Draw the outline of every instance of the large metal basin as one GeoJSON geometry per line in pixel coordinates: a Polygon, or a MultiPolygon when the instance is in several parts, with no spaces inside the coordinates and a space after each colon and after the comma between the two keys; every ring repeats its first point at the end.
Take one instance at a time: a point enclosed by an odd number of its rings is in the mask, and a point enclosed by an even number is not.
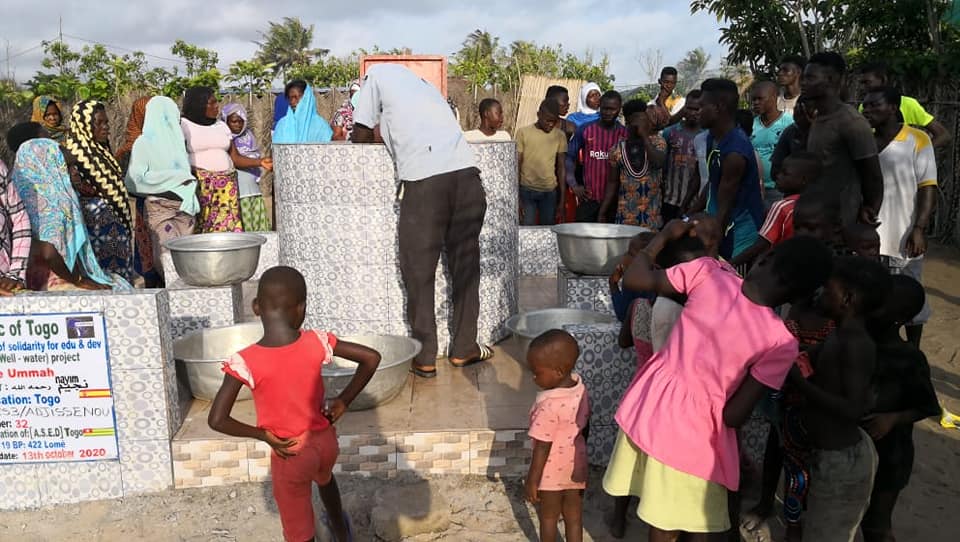
{"type": "MultiPolygon", "coordinates": [[[[338,336],[338,339],[367,346],[381,353],[381,362],[376,372],[367,385],[350,406],[349,410],[364,410],[374,408],[391,400],[401,392],[408,378],[411,360],[420,352],[422,346],[420,342],[411,338],[393,335],[338,336]]],[[[356,370],[356,363],[335,356],[333,363],[324,367],[323,374],[326,397],[335,397],[348,385],[356,370]]]]}
{"type": "Polygon", "coordinates": [[[259,263],[261,246],[267,241],[265,237],[252,233],[226,232],[189,235],[164,242],[163,246],[170,250],[173,262],[178,274],[187,284],[204,287],[221,286],[239,283],[248,280],[255,273],[259,263]]]}
{"type": "MultiPolygon", "coordinates": [[[[219,367],[230,355],[260,340],[264,334],[260,321],[236,325],[202,330],[174,342],[174,355],[178,364],[178,369],[185,372],[194,398],[212,401],[222,382],[223,374],[219,367]]],[[[362,344],[378,351],[381,355],[381,362],[374,376],[350,406],[350,410],[363,410],[373,408],[394,398],[403,388],[407,379],[410,361],[419,353],[421,346],[418,341],[406,337],[386,335],[340,336],[340,340],[362,344]]],[[[356,364],[336,356],[332,363],[324,367],[323,376],[326,397],[332,397],[340,393],[347,385],[355,372],[356,364]]],[[[252,398],[250,390],[245,387],[241,390],[238,400],[248,400],[252,398]]]]}
{"type": "Polygon", "coordinates": [[[559,256],[564,266],[574,273],[589,275],[611,275],[621,256],[627,252],[631,238],[649,229],[637,226],[595,223],[568,223],[552,226],[557,238],[559,256]]]}
{"type": "Polygon", "coordinates": [[[511,317],[506,321],[505,325],[517,341],[525,361],[529,346],[533,339],[545,332],[552,329],[562,329],[564,325],[579,324],[604,323],[616,323],[615,317],[598,312],[566,308],[550,308],[522,313],[511,317]]]}

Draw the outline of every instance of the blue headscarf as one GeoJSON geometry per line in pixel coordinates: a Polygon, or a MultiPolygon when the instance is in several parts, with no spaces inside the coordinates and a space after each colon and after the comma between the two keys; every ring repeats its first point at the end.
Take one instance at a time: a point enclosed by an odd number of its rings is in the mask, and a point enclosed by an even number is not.
{"type": "Polygon", "coordinates": [[[274,108],[273,129],[276,129],[277,124],[287,113],[289,109],[289,104],[284,94],[282,92],[276,96],[275,101],[274,108]]]}
{"type": "Polygon", "coordinates": [[[321,143],[330,141],[333,135],[333,131],[328,122],[317,113],[316,106],[316,100],[311,87],[308,84],[302,98],[295,109],[290,107],[287,113],[276,125],[273,136],[273,144],[321,143]]]}

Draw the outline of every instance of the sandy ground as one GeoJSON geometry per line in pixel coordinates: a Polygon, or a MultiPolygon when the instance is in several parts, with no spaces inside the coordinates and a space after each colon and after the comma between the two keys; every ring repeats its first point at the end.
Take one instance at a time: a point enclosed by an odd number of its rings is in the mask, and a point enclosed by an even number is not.
{"type": "MultiPolygon", "coordinates": [[[[246,484],[216,488],[174,491],[114,501],[84,503],[30,511],[0,513],[0,541],[91,540],[110,541],[132,539],[147,541],[281,541],[278,515],[267,484],[246,484]]],[[[955,517],[960,498],[960,430],[944,430],[935,420],[926,420],[916,426],[917,458],[911,483],[902,495],[894,519],[895,531],[901,541],[960,541],[960,524],[955,517]]],[[[428,480],[434,491],[448,501],[451,525],[444,532],[414,537],[415,541],[449,540],[462,541],[524,541],[536,535],[535,511],[523,502],[520,481],[496,481],[478,477],[436,477],[428,480]]],[[[934,382],[945,408],[960,414],[960,335],[960,250],[935,245],[928,259],[924,277],[935,316],[926,328],[923,345],[931,364],[934,382]]],[[[345,505],[357,525],[357,540],[376,540],[369,518],[375,495],[386,486],[395,487],[420,481],[408,476],[386,480],[351,477],[339,477],[345,505]]],[[[600,470],[595,470],[585,500],[585,540],[610,541],[604,522],[612,504],[599,488],[600,470]]],[[[645,540],[645,530],[637,519],[631,520],[626,540],[645,540]]]]}

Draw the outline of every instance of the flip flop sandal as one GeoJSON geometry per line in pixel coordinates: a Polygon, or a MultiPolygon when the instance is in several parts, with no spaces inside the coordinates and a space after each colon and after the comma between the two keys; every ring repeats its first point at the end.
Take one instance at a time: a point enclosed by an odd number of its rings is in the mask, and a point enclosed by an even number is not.
{"type": "Polygon", "coordinates": [[[739,531],[743,541],[750,542],[772,542],[773,538],[768,524],[766,520],[762,520],[754,516],[743,519],[740,524],[739,531]]]}
{"type": "MultiPolygon", "coordinates": [[[[330,534],[331,540],[337,541],[337,538],[329,519],[327,512],[323,512],[321,520],[322,522],[330,534]]],[[[354,542],[354,536],[351,522],[348,514],[344,510],[343,515],[343,519],[346,525],[348,537],[347,542],[354,542]]]]}
{"type": "Polygon", "coordinates": [[[463,368],[482,362],[487,361],[494,357],[495,353],[488,345],[478,344],[480,352],[478,356],[462,361],[457,361],[453,358],[448,358],[451,365],[457,368],[463,368]]]}
{"type": "Polygon", "coordinates": [[[426,379],[436,378],[437,374],[437,370],[435,366],[420,366],[415,363],[413,363],[410,368],[410,372],[417,376],[426,379]]]}
{"type": "Polygon", "coordinates": [[[942,408],[942,416],[940,421],[940,425],[944,428],[949,429],[956,429],[960,428],[960,416],[959,416],[948,411],[944,408],[942,408]]]}

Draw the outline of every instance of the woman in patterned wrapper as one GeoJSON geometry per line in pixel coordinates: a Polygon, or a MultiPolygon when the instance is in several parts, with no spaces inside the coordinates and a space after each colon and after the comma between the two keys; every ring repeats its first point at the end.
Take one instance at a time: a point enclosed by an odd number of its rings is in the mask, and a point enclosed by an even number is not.
{"type": "Polygon", "coordinates": [[[133,256],[133,215],[129,202],[129,195],[125,186],[120,166],[109,146],[109,126],[105,106],[100,102],[90,100],[77,103],[72,110],[69,130],[63,144],[68,164],[76,169],[73,186],[79,197],[90,240],[100,265],[105,271],[118,274],[130,283],[134,281],[133,256]]]}
{"type": "Polygon", "coordinates": [[[33,290],[98,290],[102,289],[129,290],[129,284],[117,274],[110,275],[101,268],[88,235],[78,197],[70,186],[80,181],[77,166],[71,167],[69,172],[64,156],[57,144],[49,139],[34,139],[23,143],[17,153],[11,180],[21,198],[30,222],[32,234],[31,252],[27,270],[27,287],[33,290]]]}
{"type": "Polygon", "coordinates": [[[234,143],[230,130],[224,122],[218,120],[219,104],[213,90],[207,87],[194,87],[186,91],[183,102],[181,126],[188,150],[189,160],[199,184],[200,215],[197,223],[200,233],[219,232],[243,232],[239,196],[239,192],[236,168],[256,168],[272,169],[272,161],[268,159],[253,159],[240,155],[234,143]]]}

